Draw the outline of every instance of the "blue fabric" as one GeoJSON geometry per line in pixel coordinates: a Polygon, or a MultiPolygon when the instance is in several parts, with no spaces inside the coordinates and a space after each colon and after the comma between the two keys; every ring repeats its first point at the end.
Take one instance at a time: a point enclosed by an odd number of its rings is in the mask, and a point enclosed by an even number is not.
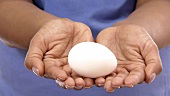
{"type": "Polygon", "coordinates": [[[93,33],[94,38],[96,38],[97,34],[103,29],[107,27],[111,26],[115,23],[126,18],[134,9],[135,8],[136,0],[35,0],[35,4],[45,11],[49,13],[57,16],[63,18],[68,18],[74,21],[81,22],[85,23],[86,24],[90,27],[93,33]]]}
{"type": "MultiPolygon", "coordinates": [[[[24,65],[24,59],[27,51],[15,48],[11,48],[7,46],[0,42],[0,96],[169,96],[170,94],[170,86],[169,88],[170,82],[167,80],[170,80],[170,58],[169,60],[170,54],[170,46],[160,50],[160,53],[163,64],[164,69],[162,73],[158,76],[154,82],[148,85],[144,83],[136,86],[133,88],[124,88],[116,90],[114,93],[107,93],[103,88],[99,88],[94,86],[90,89],[84,89],[79,91],[73,90],[69,90],[63,89],[56,85],[55,81],[48,79],[38,77],[31,72],[26,69],[24,65]]],[[[126,18],[134,9],[135,4],[136,0],[36,0],[34,3],[43,10],[47,12],[63,18],[69,18],[72,20],[82,22],[88,25],[92,30],[94,38],[95,38],[99,31],[105,28],[110,26],[115,23],[126,18]]]]}

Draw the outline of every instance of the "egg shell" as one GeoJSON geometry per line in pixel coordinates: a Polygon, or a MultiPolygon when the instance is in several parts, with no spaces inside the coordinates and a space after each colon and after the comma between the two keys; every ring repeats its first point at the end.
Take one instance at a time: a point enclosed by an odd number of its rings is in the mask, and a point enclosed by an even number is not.
{"type": "Polygon", "coordinates": [[[84,77],[96,78],[98,77],[107,75],[114,71],[117,66],[117,60],[114,54],[106,47],[100,44],[92,42],[83,42],[74,46],[70,51],[68,57],[68,62],[73,71],[74,71],[78,74],[84,77]]]}

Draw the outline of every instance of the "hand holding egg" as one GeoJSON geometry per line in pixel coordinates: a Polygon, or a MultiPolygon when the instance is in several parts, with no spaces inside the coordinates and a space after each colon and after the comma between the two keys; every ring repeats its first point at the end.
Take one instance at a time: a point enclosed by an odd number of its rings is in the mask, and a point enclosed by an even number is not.
{"type": "Polygon", "coordinates": [[[69,64],[73,71],[74,71],[78,74],[84,77],[96,78],[98,77],[107,75],[114,71],[117,65],[117,61],[115,55],[106,47],[100,44],[92,42],[83,42],[74,46],[70,51],[68,56],[68,60],[69,64]]]}

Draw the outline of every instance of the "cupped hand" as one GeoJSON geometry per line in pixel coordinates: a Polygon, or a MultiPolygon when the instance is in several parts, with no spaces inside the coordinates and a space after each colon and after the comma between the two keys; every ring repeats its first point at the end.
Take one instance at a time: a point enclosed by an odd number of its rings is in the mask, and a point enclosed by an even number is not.
{"type": "Polygon", "coordinates": [[[44,25],[35,35],[32,39],[30,43],[29,49],[27,55],[26,54],[25,64],[28,69],[33,70],[34,73],[39,76],[43,76],[47,78],[55,79],[56,80],[61,81],[65,84],[61,86],[63,86],[67,88],[73,88],[80,89],[84,87],[91,87],[93,84],[93,80],[89,78],[84,78],[79,76],[74,72],[73,72],[68,64],[68,54],[70,50],[74,45],[79,43],[82,42],[93,42],[93,39],[91,31],[88,26],[84,24],[76,22],[66,19],[56,19],[58,20],[53,20],[44,25]]]}
{"type": "Polygon", "coordinates": [[[104,87],[108,92],[112,92],[115,88],[119,88],[123,86],[132,87],[137,84],[142,83],[144,80],[147,84],[148,83],[152,82],[156,76],[160,73],[162,69],[162,65],[159,54],[158,48],[157,46],[145,29],[139,26],[135,25],[124,25],[122,26],[112,27],[105,29],[99,33],[97,37],[96,42],[106,46],[107,47],[114,53],[118,61],[118,65],[115,71],[109,75],[104,77],[97,78],[95,81],[97,85],[104,85],[104,87]]]}

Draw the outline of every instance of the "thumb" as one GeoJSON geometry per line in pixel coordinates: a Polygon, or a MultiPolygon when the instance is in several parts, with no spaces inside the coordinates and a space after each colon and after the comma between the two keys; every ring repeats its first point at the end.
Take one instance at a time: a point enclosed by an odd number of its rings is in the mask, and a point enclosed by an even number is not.
{"type": "Polygon", "coordinates": [[[158,48],[155,43],[151,44],[144,48],[147,48],[143,50],[147,50],[147,52],[142,54],[145,60],[146,65],[145,72],[145,76],[146,74],[145,78],[145,82],[148,84],[152,82],[155,78],[155,77],[161,73],[162,69],[162,63],[159,55],[159,51],[158,48]]]}
{"type": "Polygon", "coordinates": [[[41,40],[44,38],[36,38],[39,36],[35,36],[35,38],[34,36],[30,43],[29,49],[26,56],[25,61],[25,65],[28,69],[33,71],[37,76],[43,76],[44,74],[44,64],[42,60],[43,60],[43,56],[46,51],[46,48],[44,42],[41,42],[45,40],[41,40]]]}

